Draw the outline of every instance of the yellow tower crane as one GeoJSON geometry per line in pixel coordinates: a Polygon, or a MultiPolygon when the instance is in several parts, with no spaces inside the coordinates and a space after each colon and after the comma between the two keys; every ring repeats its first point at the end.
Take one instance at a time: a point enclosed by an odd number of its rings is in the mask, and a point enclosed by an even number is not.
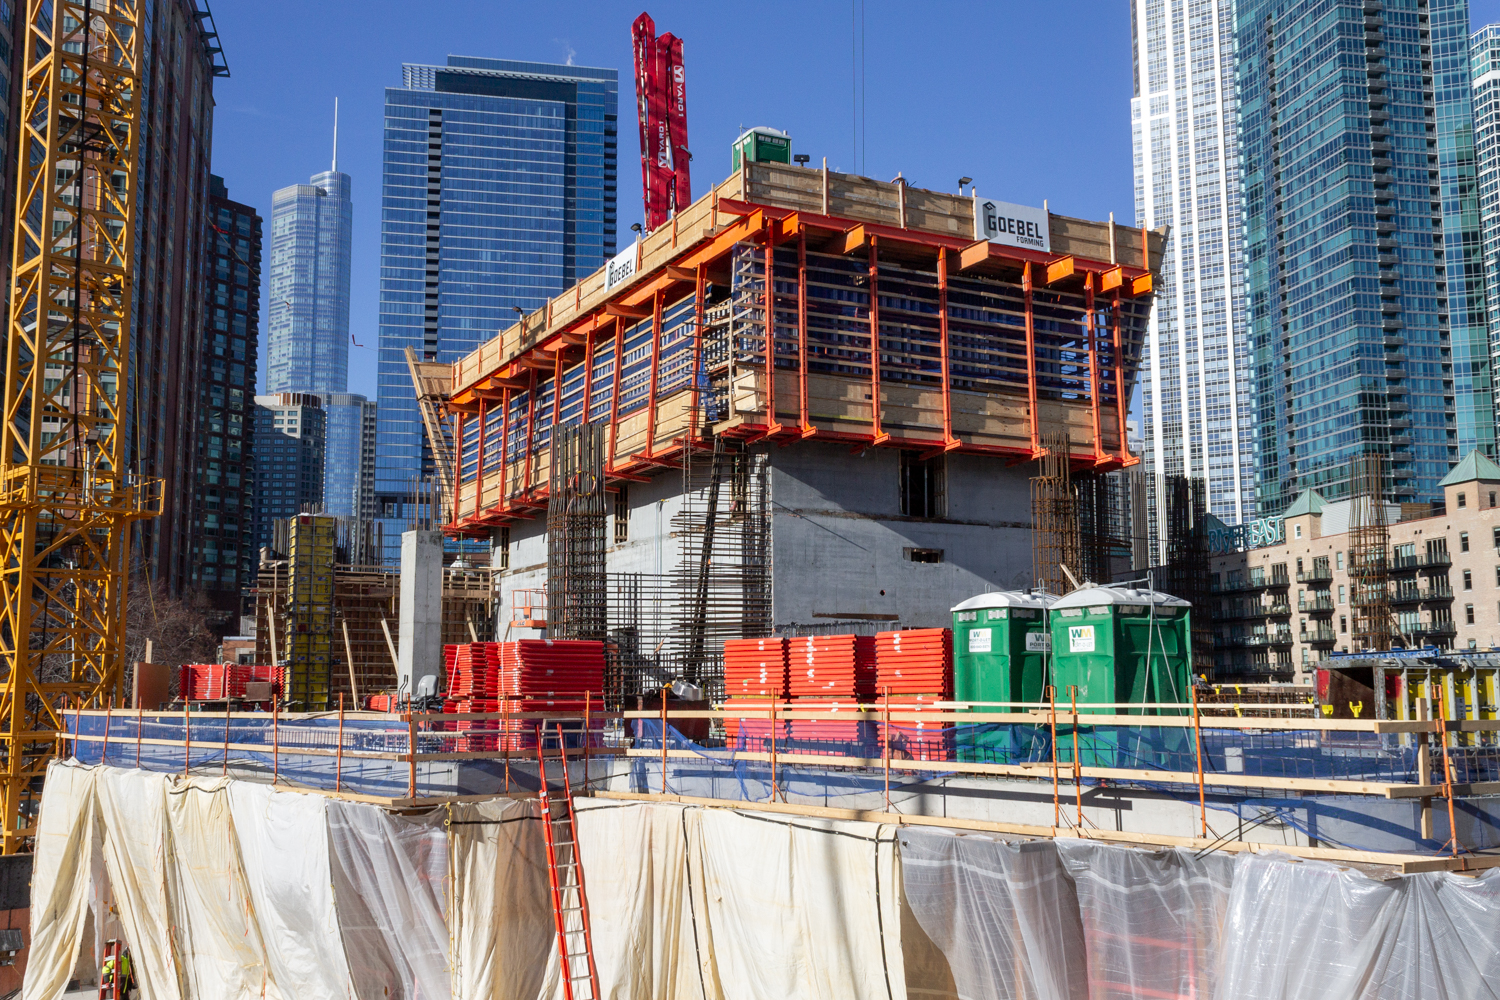
{"type": "Polygon", "coordinates": [[[4,854],[24,849],[34,831],[36,799],[68,707],[119,704],[125,669],[127,555],[132,521],[160,513],[160,483],[143,480],[127,471],[125,395],[129,380],[133,245],[140,152],[144,0],[26,0],[26,14],[16,44],[24,49],[23,97],[19,125],[17,195],[0,440],[0,779],[4,854]]]}

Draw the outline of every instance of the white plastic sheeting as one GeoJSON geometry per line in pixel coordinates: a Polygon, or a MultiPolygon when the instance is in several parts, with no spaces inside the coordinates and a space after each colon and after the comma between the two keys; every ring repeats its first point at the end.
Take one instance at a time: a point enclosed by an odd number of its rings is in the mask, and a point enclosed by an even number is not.
{"type": "Polygon", "coordinates": [[[229,802],[228,779],[193,779],[165,788],[165,814],[171,845],[173,911],[177,914],[175,929],[185,983],[183,993],[190,997],[282,997],[268,973],[265,952],[240,857],[229,802]]]}
{"type": "Polygon", "coordinates": [[[1200,857],[1186,850],[1169,849],[1149,851],[1073,839],[1057,839],[1054,845],[1074,883],[1087,957],[1087,976],[1091,1000],[1134,1000],[1139,997],[1215,997],[1222,928],[1234,874],[1234,859],[1221,853],[1200,857]]]}
{"type": "Polygon", "coordinates": [[[541,996],[549,951],[555,948],[555,932],[548,889],[545,849],[536,801],[497,799],[475,803],[456,803],[451,809],[451,849],[454,878],[449,917],[452,946],[452,996],[466,1000],[534,1000],[541,996]]]}
{"type": "Polygon", "coordinates": [[[357,996],[405,1000],[434,1000],[450,996],[447,962],[449,943],[445,917],[448,847],[440,816],[415,821],[361,805],[331,799],[327,804],[327,822],[332,851],[333,896],[336,900],[339,929],[357,996]]]}
{"type": "Polygon", "coordinates": [[[35,841],[31,905],[31,937],[27,971],[23,989],[23,1000],[40,1000],[62,995],[84,943],[83,934],[90,898],[90,865],[97,836],[96,811],[93,807],[97,769],[56,762],[49,766],[35,841]],[[75,807],[74,803],[88,803],[88,808],[75,807]]]}
{"type": "Polygon", "coordinates": [[[966,1000],[1025,997],[1029,1000],[1085,1000],[1088,996],[1084,939],[1074,887],[1051,841],[1009,843],[980,835],[966,835],[907,828],[899,833],[907,901],[923,929],[948,958],[958,995],[966,1000]]]}
{"type": "MultiPolygon", "coordinates": [[[[586,872],[601,996],[610,1000],[748,1000],[766,997],[868,1000],[1010,997],[1043,1000],[1198,998],[1205,1000],[1500,1000],[1500,871],[1480,877],[1428,874],[1380,880],[1332,865],[1273,856],[1199,857],[1187,851],[1132,849],[1079,840],[1006,842],[990,836],[652,803],[578,802],[580,850],[586,872]]],[[[370,806],[241,781],[192,778],[55,762],[44,789],[33,878],[32,941],[25,1000],[57,1000],[81,951],[89,906],[106,933],[126,937],[148,996],[163,998],[558,1000],[562,992],[537,803],[497,798],[410,820],[370,806]]]]}
{"type": "Polygon", "coordinates": [[[1262,1000],[1281,997],[1314,1000],[1466,1000],[1500,997],[1500,872],[1491,871],[1478,878],[1442,873],[1427,873],[1382,881],[1323,862],[1293,862],[1276,856],[1243,856],[1238,861],[1226,926],[1221,1000],[1262,1000]]]}
{"type": "MultiPolygon", "coordinates": [[[[605,1000],[735,1000],[770,997],[900,1000],[905,997],[900,939],[900,874],[892,833],[872,825],[733,813],[657,803],[618,803],[582,800],[577,803],[579,839],[588,893],[595,962],[605,1000]]],[[[454,806],[452,831],[455,883],[453,910],[454,996],[460,1000],[554,1000],[562,996],[540,826],[534,804],[499,802],[454,806]]]]}
{"type": "Polygon", "coordinates": [[[269,786],[237,780],[230,785],[230,806],[250,895],[263,940],[268,944],[267,959],[271,976],[288,998],[302,999],[356,997],[342,944],[333,890],[325,814],[328,800],[322,796],[273,791],[269,786]]]}

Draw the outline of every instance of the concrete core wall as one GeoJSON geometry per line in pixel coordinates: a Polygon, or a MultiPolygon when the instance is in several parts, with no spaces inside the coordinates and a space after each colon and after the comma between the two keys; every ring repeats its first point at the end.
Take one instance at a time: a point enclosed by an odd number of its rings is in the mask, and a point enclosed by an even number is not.
{"type": "Polygon", "coordinates": [[[946,517],[927,519],[901,515],[899,451],[879,448],[852,455],[846,446],[808,442],[799,446],[771,449],[771,471],[774,620],[777,625],[825,623],[850,616],[895,615],[901,627],[950,626],[952,605],[983,592],[1031,586],[1032,566],[1029,466],[1008,466],[999,458],[953,454],[946,458],[946,517]],[[909,549],[942,549],[942,562],[913,562],[909,549]]]}
{"type": "MultiPolygon", "coordinates": [[[[1011,466],[999,458],[954,454],[946,457],[946,511],[936,519],[901,515],[899,451],[881,448],[854,455],[847,446],[808,441],[787,447],[764,446],[769,458],[774,623],[779,626],[868,619],[892,627],[937,627],[951,624],[950,607],[966,598],[993,590],[1024,588],[1032,584],[1030,465],[1011,466]],[[941,562],[912,561],[911,549],[942,550],[941,562]]],[[[681,473],[667,469],[646,483],[628,483],[629,522],[624,542],[616,542],[615,493],[607,494],[607,568],[609,573],[673,574],[680,559],[680,542],[672,522],[681,505],[681,473]]],[[[500,576],[503,638],[517,589],[546,588],[546,526],[544,513],[509,527],[509,569],[500,576]]],[[[501,566],[500,532],[493,533],[493,565],[501,566]]]]}

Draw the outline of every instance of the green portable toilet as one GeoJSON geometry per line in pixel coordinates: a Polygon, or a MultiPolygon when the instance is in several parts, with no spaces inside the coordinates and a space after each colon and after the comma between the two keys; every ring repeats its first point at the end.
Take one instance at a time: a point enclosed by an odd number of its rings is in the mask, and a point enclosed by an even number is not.
{"type": "MultiPolygon", "coordinates": [[[[1185,601],[1162,592],[1119,585],[1083,588],[1056,600],[1050,610],[1056,701],[1060,708],[1071,703],[1074,687],[1081,711],[1100,714],[1182,714],[1171,709],[1118,708],[1116,704],[1189,703],[1192,683],[1191,606],[1185,601]]],[[[1181,751],[1182,732],[1149,727],[1133,733],[1117,726],[1080,727],[1080,754],[1086,766],[1170,766],[1181,751]]],[[[1058,758],[1071,760],[1071,727],[1058,726],[1058,758]]]]}
{"type": "MultiPolygon", "coordinates": [[[[970,598],[952,608],[954,641],[954,699],[958,702],[1041,702],[1043,694],[1049,638],[1048,607],[1056,598],[1049,595],[1013,591],[989,593],[970,598]]],[[[960,760],[1012,763],[1025,756],[1034,741],[1035,726],[997,723],[958,727],[956,743],[960,760]]],[[[976,706],[972,712],[1021,712],[1023,708],[976,706]]]]}

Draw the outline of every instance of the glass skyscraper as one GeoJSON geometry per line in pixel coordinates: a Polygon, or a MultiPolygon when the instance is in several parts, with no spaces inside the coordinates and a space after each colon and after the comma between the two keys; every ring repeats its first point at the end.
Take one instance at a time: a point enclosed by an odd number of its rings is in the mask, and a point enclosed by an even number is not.
{"type": "Polygon", "coordinates": [[[347,391],[352,212],[350,176],[335,169],[314,175],[309,183],[288,186],[273,193],[270,226],[269,309],[266,392],[342,393],[347,391]]]}
{"type": "MultiPolygon", "coordinates": [[[[1161,278],[1142,355],[1140,407],[1143,470],[1158,475],[1183,475],[1206,479],[1210,512],[1230,525],[1254,517],[1256,420],[1243,264],[1233,2],[1220,0],[1178,6],[1159,0],[1131,0],[1135,89],[1131,104],[1137,226],[1168,226],[1170,233],[1161,266],[1161,278]]],[[[1151,504],[1152,562],[1165,561],[1166,506],[1151,504]]]]}
{"type": "Polygon", "coordinates": [[[1329,499],[1347,494],[1351,458],[1371,450],[1388,457],[1388,497],[1405,501],[1439,498],[1438,482],[1469,448],[1494,449],[1489,356],[1484,332],[1465,0],[1323,0],[1240,0],[1236,5],[1239,97],[1245,197],[1246,253],[1260,435],[1258,501],[1261,514],[1279,513],[1302,489],[1315,488],[1329,499]]]}
{"type": "Polygon", "coordinates": [[[387,89],[384,141],[376,495],[389,561],[398,561],[400,535],[416,517],[413,498],[418,483],[435,473],[404,351],[411,346],[423,359],[454,362],[516,320],[515,308],[531,311],[600,267],[616,250],[618,71],[450,55],[446,66],[405,65],[404,86],[387,89]]]}
{"type": "Polygon", "coordinates": [[[360,394],[332,393],[321,396],[325,425],[323,492],[323,511],[328,514],[350,517],[370,518],[374,516],[374,468],[377,404],[360,394]]]}
{"type": "Polygon", "coordinates": [[[1491,372],[1500,371],[1500,24],[1490,24],[1472,34],[1470,53],[1473,101],[1474,141],[1483,242],[1483,259],[1491,372]]]}

